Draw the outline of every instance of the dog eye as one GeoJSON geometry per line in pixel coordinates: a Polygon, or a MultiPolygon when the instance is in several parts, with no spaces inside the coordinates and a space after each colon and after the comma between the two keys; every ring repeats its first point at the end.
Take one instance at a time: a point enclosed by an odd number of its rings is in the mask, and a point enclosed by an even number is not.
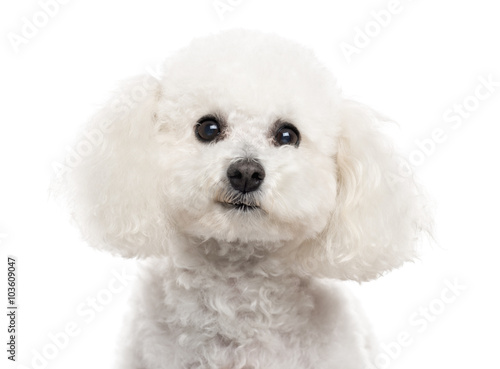
{"type": "Polygon", "coordinates": [[[217,138],[221,132],[220,126],[218,122],[214,119],[209,119],[203,120],[198,123],[195,128],[195,133],[198,139],[204,142],[210,142],[217,138]]]}
{"type": "Polygon", "coordinates": [[[274,137],[275,144],[279,146],[289,145],[293,145],[298,146],[300,142],[300,134],[296,127],[290,124],[287,124],[280,127],[277,131],[274,137]]]}

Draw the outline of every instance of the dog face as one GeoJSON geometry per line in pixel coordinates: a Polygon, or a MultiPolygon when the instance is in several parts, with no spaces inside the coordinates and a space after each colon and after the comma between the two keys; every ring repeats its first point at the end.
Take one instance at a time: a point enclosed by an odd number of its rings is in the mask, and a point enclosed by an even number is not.
{"type": "Polygon", "coordinates": [[[161,96],[158,103],[157,124],[161,146],[160,160],[166,174],[165,178],[166,208],[177,229],[194,236],[232,242],[297,242],[317,235],[324,229],[333,212],[336,195],[336,166],[334,158],[339,127],[336,120],[334,83],[324,70],[311,68],[312,54],[296,54],[294,63],[288,62],[290,45],[249,38],[238,46],[230,47],[220,39],[215,45],[195,44],[167,63],[165,75],[161,83],[161,96]],[[182,91],[174,86],[187,86],[182,91]]]}
{"type": "Polygon", "coordinates": [[[230,31],[196,41],[166,61],[161,81],[141,77],[128,81],[117,96],[92,119],[85,132],[101,130],[104,141],[63,177],[64,187],[76,221],[91,244],[128,256],[164,255],[185,244],[181,239],[249,244],[260,244],[271,249],[284,248],[289,263],[307,273],[331,277],[361,280],[372,278],[413,258],[416,237],[426,224],[420,193],[410,177],[403,177],[389,141],[380,132],[381,119],[368,108],[343,98],[333,78],[308,49],[276,36],[246,31],[230,31]]]}

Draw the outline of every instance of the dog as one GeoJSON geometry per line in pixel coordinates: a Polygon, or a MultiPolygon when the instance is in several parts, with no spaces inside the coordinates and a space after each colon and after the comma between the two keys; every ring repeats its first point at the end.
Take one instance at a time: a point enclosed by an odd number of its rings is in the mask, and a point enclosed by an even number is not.
{"type": "Polygon", "coordinates": [[[331,73],[308,48],[276,35],[246,30],[232,30],[194,40],[165,61],[161,79],[141,75],[126,82],[113,98],[91,119],[86,129],[102,134],[102,141],[63,176],[63,192],[76,224],[90,245],[129,258],[141,258],[137,282],[120,342],[116,368],[123,369],[359,369],[376,368],[377,346],[363,312],[342,281],[368,281],[417,257],[418,242],[429,229],[425,198],[412,176],[402,174],[400,159],[384,130],[385,118],[364,105],[344,97],[331,73]]]}

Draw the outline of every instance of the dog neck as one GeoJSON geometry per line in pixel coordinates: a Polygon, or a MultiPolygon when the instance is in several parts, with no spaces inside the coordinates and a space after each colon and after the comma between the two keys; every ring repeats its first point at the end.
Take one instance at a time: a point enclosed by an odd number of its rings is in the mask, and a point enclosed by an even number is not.
{"type": "MultiPolygon", "coordinates": [[[[152,307],[148,319],[160,322],[165,336],[171,335],[172,342],[179,342],[182,336],[182,345],[175,346],[175,350],[183,360],[183,367],[189,367],[193,361],[219,357],[220,353],[238,349],[241,356],[251,358],[255,349],[266,353],[272,358],[276,354],[271,347],[282,347],[283,341],[306,336],[314,323],[316,300],[311,278],[296,275],[274,248],[263,244],[233,243],[222,243],[211,240],[200,242],[191,239],[189,243],[177,244],[171,248],[169,257],[149,260],[140,274],[141,281],[145,285],[141,308],[152,307]]],[[[218,367],[237,367],[231,361],[218,367]]]]}

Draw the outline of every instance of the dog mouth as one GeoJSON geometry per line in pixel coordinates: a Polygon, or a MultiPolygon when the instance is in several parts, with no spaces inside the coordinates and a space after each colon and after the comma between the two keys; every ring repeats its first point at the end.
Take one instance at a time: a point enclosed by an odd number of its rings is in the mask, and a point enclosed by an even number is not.
{"type": "Polygon", "coordinates": [[[262,210],[261,205],[257,198],[255,194],[251,193],[242,194],[231,191],[221,191],[217,193],[215,201],[223,207],[227,209],[233,209],[238,211],[247,212],[262,210]]]}
{"type": "Polygon", "coordinates": [[[222,206],[226,208],[240,210],[238,211],[248,212],[260,209],[260,208],[261,207],[256,204],[249,204],[242,202],[219,202],[222,206]]]}

